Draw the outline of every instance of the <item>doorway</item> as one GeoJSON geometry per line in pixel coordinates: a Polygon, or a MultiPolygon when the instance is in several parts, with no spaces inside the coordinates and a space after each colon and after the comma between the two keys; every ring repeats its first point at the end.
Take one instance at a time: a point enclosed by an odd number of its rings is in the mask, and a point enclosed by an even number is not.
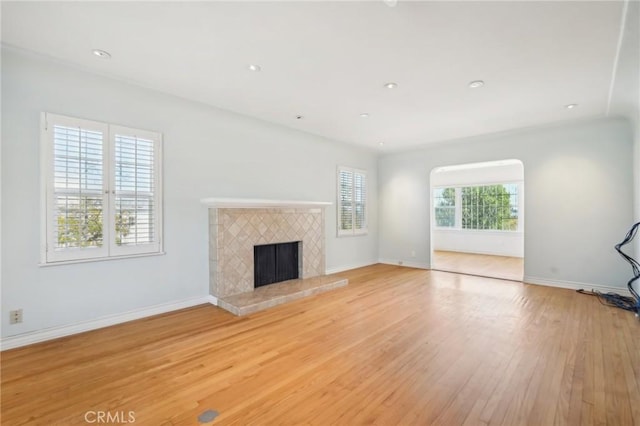
{"type": "Polygon", "coordinates": [[[524,167],[521,161],[513,159],[446,166],[434,168],[430,174],[431,201],[431,269],[518,281],[522,281],[524,273],[524,167]]]}

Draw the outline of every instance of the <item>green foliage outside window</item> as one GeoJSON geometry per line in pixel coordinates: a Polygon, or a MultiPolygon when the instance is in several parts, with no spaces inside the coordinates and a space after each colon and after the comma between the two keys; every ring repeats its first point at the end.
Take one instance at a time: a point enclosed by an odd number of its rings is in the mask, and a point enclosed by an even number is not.
{"type": "Polygon", "coordinates": [[[456,226],[456,190],[461,192],[461,229],[498,230],[507,230],[514,231],[518,229],[518,197],[516,184],[500,184],[496,185],[477,186],[457,188],[438,188],[434,190],[434,206],[435,222],[437,227],[448,227],[452,228],[456,226]]]}
{"type": "Polygon", "coordinates": [[[444,188],[442,189],[437,189],[435,193],[435,214],[436,226],[441,227],[455,227],[455,188],[444,188]]]}
{"type": "MultiPolygon", "coordinates": [[[[59,212],[57,219],[57,239],[58,247],[101,247],[103,243],[103,212],[101,204],[98,200],[82,199],[79,204],[71,208],[67,208],[59,212]]],[[[135,224],[135,217],[130,210],[122,210],[116,214],[116,244],[121,245],[124,237],[128,236],[132,228],[135,224]]]]}
{"type": "Polygon", "coordinates": [[[466,187],[462,188],[462,229],[501,230],[517,230],[517,211],[512,210],[511,195],[504,185],[491,185],[485,186],[466,187]]]}

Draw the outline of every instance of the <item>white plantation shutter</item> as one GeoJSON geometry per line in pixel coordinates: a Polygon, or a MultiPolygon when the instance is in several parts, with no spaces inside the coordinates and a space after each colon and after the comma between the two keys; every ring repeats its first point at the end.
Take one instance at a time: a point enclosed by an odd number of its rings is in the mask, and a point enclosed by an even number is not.
{"type": "Polygon", "coordinates": [[[50,165],[47,182],[48,189],[46,203],[49,213],[46,217],[47,242],[45,247],[47,262],[102,257],[107,254],[108,238],[106,243],[104,220],[107,197],[103,190],[106,179],[105,169],[103,160],[106,152],[107,126],[101,123],[64,117],[60,117],[47,127],[49,149],[47,159],[50,165]]]}
{"type": "Polygon", "coordinates": [[[362,233],[367,231],[366,212],[366,175],[360,172],[354,171],[354,224],[355,222],[354,231],[356,233],[362,233]]]}
{"type": "Polygon", "coordinates": [[[340,169],[338,175],[338,235],[352,233],[353,227],[353,174],[350,170],[340,169]]]}
{"type": "Polygon", "coordinates": [[[113,254],[134,254],[153,250],[158,251],[160,242],[158,233],[160,216],[158,207],[159,163],[160,134],[115,126],[111,126],[114,150],[113,207],[111,216],[112,224],[115,233],[113,254]]]}
{"type": "Polygon", "coordinates": [[[48,263],[157,252],[161,250],[161,185],[160,164],[161,134],[135,130],[92,121],[50,114],[43,114],[43,130],[42,145],[44,210],[42,224],[43,231],[42,262],[48,263]]]}
{"type": "Polygon", "coordinates": [[[337,214],[338,218],[338,235],[346,235],[363,234],[367,232],[367,214],[366,173],[360,170],[344,167],[338,168],[338,210],[337,214]]]}

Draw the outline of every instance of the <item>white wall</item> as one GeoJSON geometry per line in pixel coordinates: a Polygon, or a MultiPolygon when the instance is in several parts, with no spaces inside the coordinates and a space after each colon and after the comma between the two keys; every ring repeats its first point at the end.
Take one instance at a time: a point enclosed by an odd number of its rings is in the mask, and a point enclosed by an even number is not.
{"type": "Polygon", "coordinates": [[[514,257],[524,258],[524,240],[522,232],[512,231],[503,231],[471,230],[433,229],[431,234],[433,250],[448,251],[514,257]]]}
{"type": "MultiPolygon", "coordinates": [[[[634,223],[640,221],[640,1],[630,1],[625,4],[627,11],[623,35],[620,45],[615,77],[613,83],[610,103],[611,107],[609,114],[626,117],[631,121],[634,132],[634,184],[635,188],[634,193],[635,202],[634,213],[634,223]]],[[[635,253],[635,259],[640,258],[640,235],[637,235],[634,243],[624,247],[627,253],[635,253]]],[[[628,267],[628,278],[632,276],[630,267],[628,267]]],[[[640,292],[640,282],[636,286],[640,292]]]]}
{"type": "MultiPolygon", "coordinates": [[[[2,225],[3,262],[2,275],[2,337],[53,327],[68,325],[151,306],[208,295],[208,214],[199,200],[205,197],[233,197],[336,201],[336,166],[345,165],[367,170],[371,188],[376,188],[377,160],[373,152],[341,144],[300,132],[94,75],[42,58],[2,49],[2,225]],[[48,267],[38,267],[40,197],[39,180],[39,114],[44,111],[160,131],[164,134],[164,234],[166,255],[162,256],[48,267]],[[8,326],[8,310],[24,308],[24,323],[8,326]]],[[[327,208],[326,223],[327,268],[334,269],[373,263],[377,260],[376,190],[370,190],[369,235],[336,238],[335,207],[327,208]]]]}
{"type": "MultiPolygon", "coordinates": [[[[521,229],[514,231],[497,231],[436,228],[432,222],[432,230],[431,234],[433,249],[438,250],[517,257],[524,257],[524,234],[521,229]]],[[[524,224],[524,195],[523,188],[524,172],[522,163],[463,168],[456,168],[449,170],[443,170],[435,169],[431,171],[431,188],[491,184],[506,182],[511,183],[516,183],[520,184],[519,203],[519,217],[520,225],[524,224]]]]}
{"type": "MultiPolygon", "coordinates": [[[[437,168],[432,171],[431,180],[432,187],[453,186],[460,186],[482,184],[489,184],[505,182],[521,182],[524,178],[524,172],[522,163],[515,159],[500,159],[509,161],[506,164],[487,166],[482,163],[484,167],[473,167],[475,164],[465,164],[470,167],[460,168],[456,167],[450,168],[446,167],[442,168],[437,168]]],[[[454,166],[465,166],[463,165],[455,164],[454,166]]]]}
{"type": "Polygon", "coordinates": [[[472,138],[449,143],[432,145],[409,152],[387,155],[379,159],[379,253],[382,261],[403,262],[429,267],[430,242],[429,237],[430,211],[429,206],[430,170],[439,166],[514,158],[523,161],[526,186],[525,211],[525,277],[530,281],[553,283],[589,283],[607,286],[622,287],[628,278],[628,266],[622,262],[613,247],[626,232],[633,215],[632,137],[629,122],[621,119],[604,119],[538,129],[472,138]],[[417,258],[409,256],[413,249],[417,258]]]}

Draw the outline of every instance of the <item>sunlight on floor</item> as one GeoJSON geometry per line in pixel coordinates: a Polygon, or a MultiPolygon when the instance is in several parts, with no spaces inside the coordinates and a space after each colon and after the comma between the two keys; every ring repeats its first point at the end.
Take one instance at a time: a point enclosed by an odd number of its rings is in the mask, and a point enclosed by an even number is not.
{"type": "Polygon", "coordinates": [[[524,262],[523,258],[490,255],[465,253],[446,251],[434,251],[432,261],[432,268],[438,270],[476,275],[497,278],[519,281],[523,279],[524,262]]]}

